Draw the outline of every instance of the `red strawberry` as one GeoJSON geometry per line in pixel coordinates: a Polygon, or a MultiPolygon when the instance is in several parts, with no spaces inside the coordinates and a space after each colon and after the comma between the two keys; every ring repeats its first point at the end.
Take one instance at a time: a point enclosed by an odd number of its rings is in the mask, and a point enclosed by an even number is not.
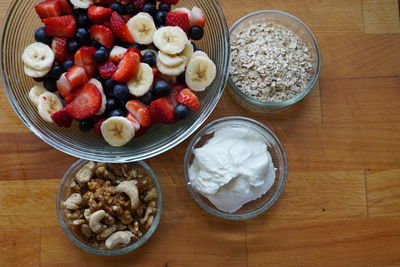
{"type": "Polygon", "coordinates": [[[46,24],[45,31],[48,36],[60,37],[71,38],[73,37],[76,29],[76,21],[74,16],[70,15],[65,15],[67,16],[52,17],[46,18],[42,20],[42,23],[46,24]]]}
{"type": "Polygon", "coordinates": [[[135,47],[130,47],[129,49],[134,52],[138,54],[140,58],[140,62],[142,59],[142,55],[140,50],[135,47]]]}
{"type": "Polygon", "coordinates": [[[35,9],[40,18],[42,19],[50,17],[56,17],[61,15],[62,13],[62,8],[59,2],[57,1],[51,0],[47,0],[45,1],[40,3],[35,6],[35,9]]]}
{"type": "Polygon", "coordinates": [[[200,103],[197,97],[193,92],[186,88],[186,89],[181,90],[178,94],[176,98],[177,102],[178,102],[185,105],[189,108],[194,110],[198,110],[200,107],[200,103]]]}
{"type": "Polygon", "coordinates": [[[70,128],[73,121],[73,118],[66,108],[63,108],[63,109],[51,115],[51,117],[55,123],[59,126],[65,128],[70,128]]]}
{"type": "Polygon", "coordinates": [[[56,0],[59,2],[62,9],[63,14],[66,14],[73,15],[73,10],[70,5],[68,0],[56,0]]]}
{"type": "Polygon", "coordinates": [[[111,78],[116,71],[117,69],[116,65],[110,61],[103,64],[98,67],[100,76],[104,79],[107,79],[111,78]]]}
{"type": "Polygon", "coordinates": [[[125,117],[128,119],[128,120],[132,122],[134,127],[135,131],[139,130],[141,127],[140,123],[138,122],[134,116],[130,113],[125,117]]]}
{"type": "Polygon", "coordinates": [[[66,77],[70,83],[73,88],[79,87],[85,84],[89,79],[87,76],[85,71],[84,68],[83,68],[79,66],[73,66],[67,71],[66,76],[66,77]]]}
{"type": "Polygon", "coordinates": [[[111,59],[109,60],[115,64],[118,64],[123,58],[127,51],[127,49],[123,47],[119,46],[114,46],[110,53],[109,59],[111,59]]]}
{"type": "Polygon", "coordinates": [[[173,12],[169,12],[166,17],[166,25],[169,26],[177,26],[181,28],[186,32],[189,30],[189,15],[186,13],[182,11],[171,11],[173,12]]]}
{"type": "Polygon", "coordinates": [[[94,23],[99,24],[109,19],[110,18],[113,11],[112,9],[99,6],[91,5],[88,9],[88,16],[90,20],[94,23]]]}
{"type": "Polygon", "coordinates": [[[174,105],[171,99],[167,97],[157,99],[150,104],[150,112],[154,120],[158,122],[167,124],[171,124],[175,122],[174,107],[174,105]]]}
{"type": "Polygon", "coordinates": [[[171,86],[171,92],[170,96],[171,100],[175,103],[173,104],[177,104],[177,100],[176,99],[180,91],[186,88],[188,88],[187,85],[183,84],[176,83],[171,86]]]}
{"type": "Polygon", "coordinates": [[[204,28],[206,23],[205,15],[201,9],[197,7],[193,7],[193,8],[189,16],[189,19],[190,27],[194,26],[198,26],[202,28],[204,28]]]}
{"type": "Polygon", "coordinates": [[[88,118],[94,115],[100,109],[102,101],[102,96],[100,92],[97,87],[90,83],[88,83],[78,90],[77,90],[75,99],[71,103],[66,106],[67,111],[76,119],[83,119],[88,118]]]}
{"type": "Polygon", "coordinates": [[[94,25],[90,27],[89,31],[92,39],[94,39],[99,43],[105,47],[109,49],[111,49],[114,45],[114,35],[112,31],[108,28],[104,26],[100,25],[94,25]]]}
{"type": "Polygon", "coordinates": [[[99,117],[95,117],[94,119],[93,117],[94,123],[93,130],[97,135],[102,136],[101,127],[101,126],[106,119],[106,118],[99,117]]]}
{"type": "Polygon", "coordinates": [[[135,131],[135,135],[134,138],[137,138],[144,135],[147,131],[147,130],[151,128],[145,127],[141,127],[141,128],[135,131]]]}
{"type": "Polygon", "coordinates": [[[62,63],[66,60],[67,50],[67,41],[69,41],[65,38],[55,37],[52,40],[52,42],[51,47],[55,55],[55,61],[58,63],[62,63]]]}
{"type": "Polygon", "coordinates": [[[94,0],[94,2],[93,0],[94,4],[107,5],[112,4],[110,3],[114,2],[114,0],[94,0]]]}
{"type": "Polygon", "coordinates": [[[96,51],[96,48],[92,47],[84,46],[86,47],[81,47],[76,53],[74,57],[75,65],[82,67],[86,72],[88,76],[93,77],[96,73],[96,63],[93,56],[96,51]]]}
{"type": "Polygon", "coordinates": [[[133,43],[135,43],[134,39],[131,34],[125,22],[121,16],[116,12],[114,11],[111,16],[110,21],[110,25],[112,30],[116,36],[124,42],[133,43]]]}
{"type": "Polygon", "coordinates": [[[156,67],[152,67],[153,75],[156,76],[159,72],[158,68],[156,67]]]}
{"type": "Polygon", "coordinates": [[[122,60],[118,65],[118,67],[117,71],[113,74],[112,79],[118,82],[127,82],[133,77],[136,75],[139,69],[140,60],[140,56],[133,50],[130,47],[122,60]]]}
{"type": "Polygon", "coordinates": [[[132,17],[132,15],[122,15],[121,17],[123,18],[125,22],[128,22],[132,17]]]}
{"type": "Polygon", "coordinates": [[[144,127],[150,127],[153,123],[153,122],[149,107],[138,100],[130,100],[126,105],[126,107],[130,114],[132,114],[135,119],[144,127]]]}
{"type": "Polygon", "coordinates": [[[134,7],[136,10],[140,10],[144,7],[145,1],[146,0],[134,0],[133,3],[134,7]]]}
{"type": "Polygon", "coordinates": [[[159,2],[166,3],[172,5],[176,5],[179,1],[180,0],[162,0],[159,2]]]}
{"type": "Polygon", "coordinates": [[[63,73],[59,79],[56,83],[58,90],[61,96],[65,98],[66,97],[70,94],[73,89],[72,85],[71,84],[66,77],[66,73],[63,73]]]}

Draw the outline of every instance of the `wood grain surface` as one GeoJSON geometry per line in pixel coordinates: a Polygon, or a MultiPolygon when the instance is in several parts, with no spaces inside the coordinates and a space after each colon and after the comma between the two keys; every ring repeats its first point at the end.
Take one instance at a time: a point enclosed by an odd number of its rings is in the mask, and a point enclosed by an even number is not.
{"type": "MultiPolygon", "coordinates": [[[[266,115],[250,112],[238,105],[226,93],[208,121],[221,117],[233,115],[246,116],[261,121],[273,130],[284,144],[289,160],[289,175],[287,187],[278,203],[260,217],[244,222],[229,222],[210,216],[196,204],[184,186],[182,163],[188,140],[174,149],[147,161],[159,176],[165,196],[165,209],[159,228],[150,241],[137,251],[123,256],[110,258],[91,255],[74,246],[63,233],[57,222],[55,206],[55,198],[59,180],[75,159],[49,147],[26,128],[13,112],[2,90],[0,90],[0,266],[400,266],[400,36],[399,1],[393,0],[221,0],[229,26],[248,12],[264,9],[277,9],[287,11],[299,17],[315,32],[320,44],[324,62],[319,85],[307,98],[293,109],[278,115],[266,115]]],[[[11,0],[1,0],[0,5],[0,16],[3,17],[11,0]]]]}

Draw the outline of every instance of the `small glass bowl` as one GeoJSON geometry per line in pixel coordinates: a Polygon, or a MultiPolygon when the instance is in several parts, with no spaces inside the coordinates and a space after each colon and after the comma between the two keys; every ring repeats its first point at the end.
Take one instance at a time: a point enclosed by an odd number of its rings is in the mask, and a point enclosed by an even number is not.
{"type": "Polygon", "coordinates": [[[61,227],[67,236],[72,242],[75,245],[87,252],[94,254],[106,256],[114,256],[129,253],[143,245],[153,234],[156,230],[161,218],[163,201],[163,197],[161,187],[156,175],[150,167],[143,161],[134,162],[128,164],[136,164],[143,168],[149,175],[157,191],[157,211],[152,224],[149,230],[136,242],[124,248],[113,250],[102,250],[93,248],[78,239],[72,232],[67,223],[67,218],[65,218],[62,206],[62,202],[66,200],[70,193],[70,186],[76,174],[82,166],[88,162],[88,161],[81,159],[74,163],[65,174],[60,183],[57,195],[56,204],[57,215],[59,223],[61,227]]]}
{"type": "Polygon", "coordinates": [[[261,123],[252,119],[244,117],[227,117],[216,120],[207,125],[196,134],[187,148],[184,160],[184,171],[185,181],[190,192],[195,201],[206,211],[213,215],[224,219],[233,220],[245,220],[259,215],[269,209],[278,199],[282,193],[286,184],[288,173],[288,165],[285,151],[280,141],[270,129],[261,123]],[[193,150],[203,146],[205,142],[213,137],[215,131],[225,127],[250,128],[260,134],[265,140],[268,146],[268,152],[270,153],[275,169],[276,178],[274,183],[268,192],[259,198],[244,205],[237,211],[233,213],[229,213],[221,211],[214,206],[209,200],[199,193],[192,186],[189,177],[189,168],[193,161],[194,157],[193,150]]]}
{"type": "Polygon", "coordinates": [[[308,47],[314,60],[313,67],[313,74],[309,83],[305,89],[299,94],[293,98],[285,101],[274,103],[261,101],[246,95],[238,88],[233,80],[229,77],[228,82],[230,87],[228,91],[233,98],[240,104],[246,108],[253,111],[263,113],[274,113],[286,110],[292,107],[310,93],[315,86],[319,78],[322,64],[322,60],[319,45],[316,38],[310,29],[298,18],[286,12],[275,10],[264,10],[262,11],[254,12],[247,15],[238,20],[230,29],[230,35],[231,41],[237,33],[251,25],[257,23],[274,22],[279,25],[281,25],[292,31],[304,41],[308,47]]]}

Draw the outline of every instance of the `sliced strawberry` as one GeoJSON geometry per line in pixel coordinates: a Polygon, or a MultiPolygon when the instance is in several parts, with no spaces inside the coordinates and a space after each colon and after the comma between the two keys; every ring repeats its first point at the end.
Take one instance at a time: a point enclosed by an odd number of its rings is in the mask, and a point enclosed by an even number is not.
{"type": "Polygon", "coordinates": [[[63,98],[67,97],[71,92],[73,89],[72,85],[71,84],[66,77],[66,73],[63,73],[57,82],[56,81],[57,88],[60,94],[63,98]]]}
{"type": "Polygon", "coordinates": [[[153,124],[153,120],[150,111],[149,107],[138,100],[130,100],[126,105],[126,107],[130,114],[132,114],[135,119],[144,127],[149,127],[153,124]]]}
{"type": "Polygon", "coordinates": [[[177,102],[185,105],[189,108],[194,110],[198,110],[200,107],[200,103],[197,97],[192,91],[187,88],[182,90],[178,93],[178,94],[176,98],[177,102]]]}
{"type": "Polygon", "coordinates": [[[74,57],[75,64],[78,66],[83,67],[89,77],[93,77],[96,73],[96,63],[93,56],[96,51],[96,48],[92,47],[84,46],[86,47],[81,47],[76,53],[74,57]]]}
{"type": "Polygon", "coordinates": [[[59,2],[62,9],[63,14],[66,14],[73,15],[73,10],[68,0],[56,0],[59,2]]]}
{"type": "Polygon", "coordinates": [[[127,82],[136,75],[139,69],[140,60],[140,56],[133,50],[130,47],[122,60],[118,65],[118,67],[117,71],[113,74],[112,79],[118,82],[127,82]]]}
{"type": "Polygon", "coordinates": [[[97,135],[102,136],[101,127],[103,123],[106,119],[107,118],[101,117],[94,117],[93,119],[94,123],[93,130],[97,135]]]}
{"type": "Polygon", "coordinates": [[[76,97],[71,103],[66,106],[67,111],[76,119],[83,119],[88,118],[94,115],[100,109],[102,101],[102,97],[100,92],[97,87],[90,83],[87,83],[81,88],[76,92],[76,97]]]}
{"type": "Polygon", "coordinates": [[[104,22],[110,18],[113,11],[112,9],[99,6],[91,5],[88,9],[88,16],[91,21],[98,24],[104,22]]]}
{"type": "Polygon", "coordinates": [[[166,20],[166,25],[169,26],[177,26],[181,28],[186,32],[189,30],[189,16],[186,12],[180,11],[174,11],[167,13],[166,20]]]}
{"type": "Polygon", "coordinates": [[[141,127],[141,128],[135,131],[135,135],[134,138],[137,138],[144,135],[150,128],[148,127],[141,127]]]}
{"type": "Polygon", "coordinates": [[[128,14],[124,15],[121,16],[126,23],[132,18],[132,15],[126,15],[128,14]]]}
{"type": "Polygon", "coordinates": [[[115,1],[116,0],[94,0],[93,3],[96,4],[104,5],[108,5],[115,1]]]}
{"type": "Polygon", "coordinates": [[[114,46],[110,53],[109,60],[115,64],[118,64],[123,58],[127,51],[127,49],[123,47],[119,46],[114,46]]]}
{"type": "Polygon", "coordinates": [[[136,131],[140,129],[141,127],[141,126],[138,120],[136,120],[136,119],[131,113],[127,113],[129,114],[126,117],[127,119],[133,123],[134,129],[136,131]]]}
{"type": "Polygon", "coordinates": [[[189,21],[190,27],[194,26],[198,26],[202,28],[204,28],[206,23],[205,15],[201,9],[197,7],[193,7],[193,8],[189,16],[189,21]]]}
{"type": "Polygon", "coordinates": [[[176,5],[179,1],[180,0],[162,0],[159,2],[166,3],[172,5],[176,5]]]}
{"type": "Polygon", "coordinates": [[[73,118],[71,114],[68,112],[66,108],[63,108],[63,109],[51,115],[51,117],[55,123],[59,126],[65,128],[70,128],[73,121],[73,118]]]}
{"type": "Polygon", "coordinates": [[[156,67],[152,67],[153,75],[156,76],[159,72],[158,68],[156,67]]]}
{"type": "Polygon", "coordinates": [[[137,10],[141,10],[143,8],[146,1],[144,0],[134,0],[133,3],[135,9],[137,10]]]}
{"type": "Polygon", "coordinates": [[[67,42],[68,42],[67,38],[54,37],[52,40],[52,42],[51,47],[55,55],[55,61],[58,63],[62,63],[66,60],[67,52],[67,42]]]}
{"type": "Polygon", "coordinates": [[[171,92],[170,97],[172,101],[173,101],[175,105],[177,104],[177,100],[176,99],[180,91],[186,88],[188,88],[187,85],[178,83],[171,85],[171,92]]]}
{"type": "Polygon", "coordinates": [[[42,23],[46,24],[45,31],[45,33],[49,36],[59,37],[72,38],[74,35],[76,28],[76,21],[74,16],[70,15],[65,15],[67,16],[52,17],[46,18],[42,20],[42,23]]]}
{"type": "Polygon", "coordinates": [[[134,52],[138,54],[140,58],[140,61],[142,61],[142,55],[140,50],[135,47],[130,47],[129,50],[134,52]]]}
{"type": "Polygon", "coordinates": [[[167,124],[171,124],[175,122],[174,107],[174,105],[172,101],[169,97],[165,97],[157,99],[150,104],[150,112],[152,116],[153,119],[158,122],[167,124]]]}
{"type": "Polygon", "coordinates": [[[59,2],[57,1],[51,0],[47,0],[45,1],[40,3],[35,6],[35,9],[40,18],[43,19],[51,17],[56,17],[62,15],[63,11],[61,6],[59,2]]]}
{"type": "Polygon", "coordinates": [[[94,39],[99,43],[105,47],[109,49],[111,49],[114,45],[114,35],[112,31],[108,28],[104,26],[100,25],[94,25],[90,27],[89,31],[92,39],[94,39]]]}
{"type": "Polygon", "coordinates": [[[124,42],[133,43],[135,43],[134,39],[122,17],[116,12],[114,11],[111,16],[110,21],[110,26],[115,35],[124,42]]]}
{"type": "Polygon", "coordinates": [[[108,79],[112,77],[113,75],[117,70],[117,66],[113,63],[109,61],[99,66],[98,68],[100,76],[104,79],[108,79]]]}
{"type": "Polygon", "coordinates": [[[85,69],[79,66],[73,66],[67,71],[66,76],[67,79],[70,83],[73,88],[79,87],[85,84],[89,79],[85,71],[85,69]]]}

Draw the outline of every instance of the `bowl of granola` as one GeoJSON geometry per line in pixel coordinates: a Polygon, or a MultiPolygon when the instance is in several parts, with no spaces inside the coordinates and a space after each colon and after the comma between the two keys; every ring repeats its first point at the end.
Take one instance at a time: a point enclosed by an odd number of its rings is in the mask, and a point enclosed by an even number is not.
{"type": "Polygon", "coordinates": [[[83,160],[79,160],[66,172],[60,184],[57,196],[57,215],[61,227],[71,241],[80,248],[90,253],[108,256],[126,254],[140,247],[151,237],[156,230],[161,217],[163,200],[161,188],[156,175],[148,165],[143,161],[122,164],[102,163],[83,160]]]}
{"type": "Polygon", "coordinates": [[[322,64],[320,49],[316,38],[312,32],[300,19],[286,12],[275,10],[263,10],[246,15],[236,22],[230,29],[232,63],[231,64],[229,82],[229,93],[241,105],[255,112],[268,113],[276,113],[290,108],[307,96],[315,86],[319,78],[322,64]]]}

